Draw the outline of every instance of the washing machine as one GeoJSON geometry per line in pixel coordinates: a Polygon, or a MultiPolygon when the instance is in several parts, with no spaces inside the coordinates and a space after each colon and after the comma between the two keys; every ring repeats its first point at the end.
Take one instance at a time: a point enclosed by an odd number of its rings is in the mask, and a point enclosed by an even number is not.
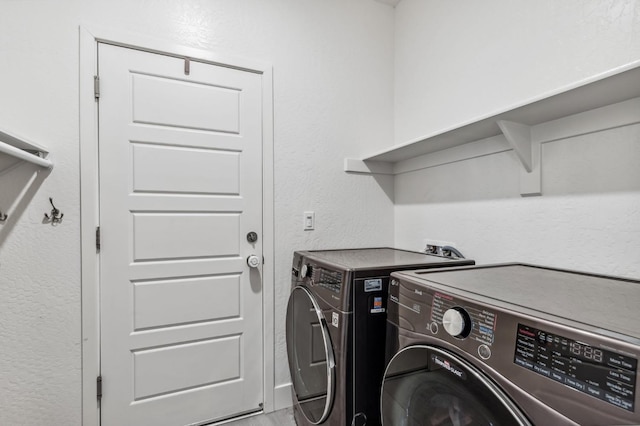
{"type": "Polygon", "coordinates": [[[640,281],[522,264],[471,266],[455,270],[393,272],[389,292],[388,323],[397,330],[396,338],[389,341],[395,355],[387,362],[381,393],[382,425],[490,425],[595,426],[640,424],[640,398],[638,394],[638,360],[640,353],[640,281]]]}
{"type": "Polygon", "coordinates": [[[298,426],[321,424],[339,426],[380,425],[379,399],[382,376],[384,371],[387,294],[390,272],[401,270],[473,265],[473,260],[440,256],[389,248],[369,248],[365,249],[303,251],[294,253],[292,272],[292,289],[288,303],[286,318],[286,343],[293,390],[294,414],[298,426]]]}

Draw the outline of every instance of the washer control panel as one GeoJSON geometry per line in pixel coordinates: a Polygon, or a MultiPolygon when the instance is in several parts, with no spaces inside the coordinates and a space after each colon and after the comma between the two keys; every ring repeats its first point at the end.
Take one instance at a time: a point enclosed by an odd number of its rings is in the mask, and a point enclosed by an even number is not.
{"type": "Polygon", "coordinates": [[[469,338],[483,344],[490,346],[494,340],[496,317],[496,313],[486,309],[477,307],[468,303],[462,303],[454,299],[451,295],[435,292],[433,296],[431,311],[431,321],[437,324],[442,324],[445,330],[454,337],[461,338],[469,338]]]}
{"type": "Polygon", "coordinates": [[[401,319],[404,324],[411,323],[414,331],[446,340],[484,360],[492,357],[492,346],[496,338],[496,331],[497,313],[488,308],[445,293],[429,289],[392,278],[389,289],[388,320],[393,323],[399,324],[401,319]]]}
{"type": "Polygon", "coordinates": [[[634,412],[635,388],[638,363],[637,359],[586,344],[575,340],[526,325],[518,324],[514,363],[527,369],[561,383],[574,389],[629,411],[634,412]]]}

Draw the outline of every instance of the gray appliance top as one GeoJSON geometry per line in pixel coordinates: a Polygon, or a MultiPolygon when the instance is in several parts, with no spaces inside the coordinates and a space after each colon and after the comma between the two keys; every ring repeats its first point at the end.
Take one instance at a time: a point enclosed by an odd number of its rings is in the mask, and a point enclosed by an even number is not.
{"type": "Polygon", "coordinates": [[[349,270],[384,269],[391,269],[406,266],[417,265],[434,266],[455,266],[460,265],[473,264],[474,262],[467,259],[456,259],[416,252],[390,248],[364,248],[361,249],[321,250],[298,252],[310,260],[317,260],[349,270]]]}
{"type": "Polygon", "coordinates": [[[418,284],[426,284],[431,283],[449,288],[460,290],[467,295],[474,295],[498,305],[514,309],[513,305],[527,309],[581,323],[640,339],[640,281],[522,264],[507,264],[470,267],[453,270],[404,271],[399,274],[418,284]]]}

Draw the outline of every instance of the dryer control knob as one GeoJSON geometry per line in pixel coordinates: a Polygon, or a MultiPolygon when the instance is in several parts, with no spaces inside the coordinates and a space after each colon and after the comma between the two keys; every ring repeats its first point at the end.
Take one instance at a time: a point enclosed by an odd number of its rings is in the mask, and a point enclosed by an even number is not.
{"type": "Polygon", "coordinates": [[[442,321],[445,331],[453,337],[465,338],[470,334],[471,328],[471,320],[469,315],[463,308],[451,308],[444,313],[442,321]]]}
{"type": "Polygon", "coordinates": [[[310,277],[312,273],[312,266],[309,264],[303,264],[301,268],[301,274],[302,278],[310,277]]]}

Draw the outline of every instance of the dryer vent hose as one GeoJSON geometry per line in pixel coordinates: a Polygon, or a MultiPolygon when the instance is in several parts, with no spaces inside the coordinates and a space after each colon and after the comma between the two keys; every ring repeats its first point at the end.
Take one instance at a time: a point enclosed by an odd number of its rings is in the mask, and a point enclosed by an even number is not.
{"type": "Polygon", "coordinates": [[[444,253],[448,252],[447,251],[451,253],[456,257],[461,259],[465,259],[464,255],[459,251],[455,248],[451,246],[443,246],[442,248],[442,252],[444,253]]]}

